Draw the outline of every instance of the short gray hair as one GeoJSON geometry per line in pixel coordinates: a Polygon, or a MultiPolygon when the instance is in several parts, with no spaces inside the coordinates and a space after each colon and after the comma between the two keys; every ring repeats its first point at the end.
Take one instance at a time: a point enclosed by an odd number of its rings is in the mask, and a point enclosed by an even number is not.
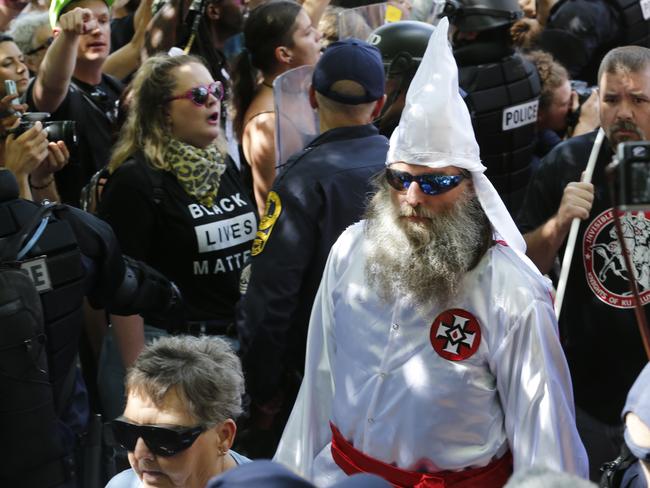
{"type": "Polygon", "coordinates": [[[170,390],[174,389],[186,406],[190,415],[204,425],[215,425],[227,419],[236,419],[242,412],[242,398],[244,391],[244,379],[239,359],[225,340],[217,337],[171,336],[161,338],[146,346],[126,375],[126,394],[133,393],[146,394],[157,406],[161,405],[165,396],[170,390]]]}
{"type": "Polygon", "coordinates": [[[603,58],[599,67],[597,83],[600,84],[601,78],[605,73],[614,74],[620,71],[625,72],[638,73],[646,68],[650,65],[650,49],[642,46],[622,46],[610,50],[603,58]]]}
{"type": "Polygon", "coordinates": [[[36,30],[44,25],[50,26],[49,17],[48,12],[29,12],[18,16],[11,24],[10,29],[8,33],[14,38],[14,41],[22,53],[25,54],[38,46],[34,45],[35,34],[36,30]]]}

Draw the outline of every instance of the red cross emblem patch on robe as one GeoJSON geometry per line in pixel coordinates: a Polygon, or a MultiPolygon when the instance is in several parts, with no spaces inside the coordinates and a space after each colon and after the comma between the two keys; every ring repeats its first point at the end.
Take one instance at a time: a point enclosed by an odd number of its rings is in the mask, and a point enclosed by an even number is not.
{"type": "Polygon", "coordinates": [[[481,330],[477,319],[470,313],[461,309],[450,309],[439,314],[433,322],[430,331],[430,341],[435,351],[443,358],[452,361],[459,361],[464,360],[472,356],[478,349],[481,339],[481,330]]]}

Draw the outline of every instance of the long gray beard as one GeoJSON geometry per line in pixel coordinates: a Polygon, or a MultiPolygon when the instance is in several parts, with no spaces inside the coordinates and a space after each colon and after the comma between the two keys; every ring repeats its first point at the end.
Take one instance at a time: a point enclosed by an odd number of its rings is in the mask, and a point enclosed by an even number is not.
{"type": "Polygon", "coordinates": [[[369,243],[365,268],[366,279],[382,300],[390,303],[401,297],[408,299],[424,312],[434,304],[445,305],[457,294],[464,275],[472,268],[485,249],[486,243],[491,236],[491,226],[476,196],[469,190],[446,212],[433,214],[422,208],[406,205],[399,209],[391,200],[390,190],[383,184],[367,208],[365,233],[369,243]],[[429,217],[424,223],[408,222],[399,215],[429,217]]]}

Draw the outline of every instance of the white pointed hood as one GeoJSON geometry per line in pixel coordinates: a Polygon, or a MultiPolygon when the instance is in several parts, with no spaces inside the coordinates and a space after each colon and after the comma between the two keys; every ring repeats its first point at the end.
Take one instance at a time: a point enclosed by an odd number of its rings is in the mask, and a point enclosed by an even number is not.
{"type": "Polygon", "coordinates": [[[430,39],[425,54],[407,92],[405,106],[398,126],[392,134],[386,165],[399,162],[436,168],[454,166],[471,171],[476,194],[498,237],[519,253],[524,254],[526,247],[522,236],[494,187],[484,174],[485,168],[481,162],[479,148],[475,138],[468,109],[459,93],[457,68],[448,39],[448,19],[443,17],[430,39]]]}

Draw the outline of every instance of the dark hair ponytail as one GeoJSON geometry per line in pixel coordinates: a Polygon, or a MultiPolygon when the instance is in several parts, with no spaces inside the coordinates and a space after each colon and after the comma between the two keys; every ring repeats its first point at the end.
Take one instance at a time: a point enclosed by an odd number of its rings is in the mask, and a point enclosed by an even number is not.
{"type": "Polygon", "coordinates": [[[275,49],[279,46],[292,46],[292,39],[295,28],[296,18],[301,10],[301,6],[296,2],[289,0],[272,0],[255,8],[250,14],[244,25],[244,40],[245,49],[235,61],[233,68],[234,102],[236,113],[234,121],[236,131],[240,138],[243,131],[244,115],[253,98],[256,86],[257,70],[267,74],[276,67],[275,49]]]}
{"type": "Polygon", "coordinates": [[[256,73],[251,63],[249,52],[245,48],[234,62],[233,70],[234,76],[233,80],[234,96],[233,100],[235,109],[234,128],[240,139],[243,133],[244,115],[254,96],[256,84],[256,73]]]}

